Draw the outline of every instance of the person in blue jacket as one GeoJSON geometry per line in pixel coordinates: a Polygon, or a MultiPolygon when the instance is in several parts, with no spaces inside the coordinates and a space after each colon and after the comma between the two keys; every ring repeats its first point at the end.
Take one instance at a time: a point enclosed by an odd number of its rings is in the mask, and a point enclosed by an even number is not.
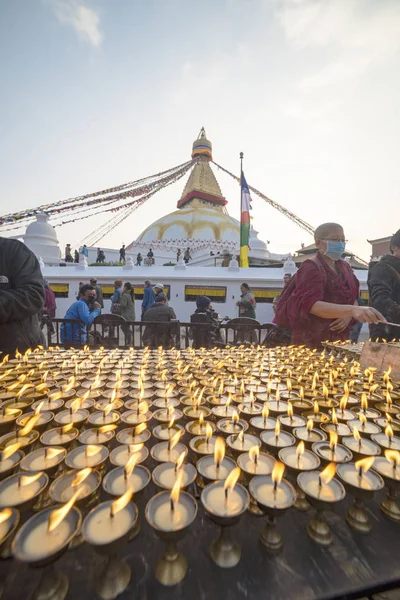
{"type": "Polygon", "coordinates": [[[142,319],[143,321],[143,316],[146,311],[154,304],[155,300],[155,294],[153,289],[149,280],[144,281],[144,291],[142,305],[142,319]]]}
{"type": "Polygon", "coordinates": [[[79,343],[84,344],[87,342],[87,333],[86,326],[92,324],[95,319],[101,312],[101,306],[96,300],[96,291],[93,286],[86,284],[81,287],[79,291],[79,299],[70,306],[65,315],[64,319],[71,319],[79,321],[81,323],[62,323],[60,330],[62,343],[73,344],[79,343]]]}

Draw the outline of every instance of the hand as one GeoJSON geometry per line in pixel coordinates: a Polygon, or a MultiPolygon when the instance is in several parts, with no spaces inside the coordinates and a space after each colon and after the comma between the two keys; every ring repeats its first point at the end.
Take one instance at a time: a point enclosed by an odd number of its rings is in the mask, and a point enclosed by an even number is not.
{"type": "Polygon", "coordinates": [[[100,303],[96,302],[95,302],[93,306],[95,307],[93,308],[100,309],[101,307],[100,303]]]}
{"type": "Polygon", "coordinates": [[[380,323],[385,323],[387,322],[384,316],[378,311],[372,307],[354,306],[352,311],[352,315],[354,319],[363,323],[371,323],[376,324],[380,323]]]}
{"type": "Polygon", "coordinates": [[[333,321],[330,327],[331,330],[340,333],[347,329],[352,319],[351,317],[346,317],[348,318],[338,318],[333,321]]]}

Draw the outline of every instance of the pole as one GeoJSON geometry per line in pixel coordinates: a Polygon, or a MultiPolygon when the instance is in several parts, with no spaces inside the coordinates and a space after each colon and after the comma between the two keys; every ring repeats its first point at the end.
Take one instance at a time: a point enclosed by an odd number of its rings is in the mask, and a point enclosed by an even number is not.
{"type": "Polygon", "coordinates": [[[241,222],[242,214],[242,183],[243,165],[243,161],[244,153],[240,151],[240,205],[240,219],[239,240],[239,266],[242,267],[241,250],[240,252],[241,244],[241,234],[242,226],[241,222]]]}

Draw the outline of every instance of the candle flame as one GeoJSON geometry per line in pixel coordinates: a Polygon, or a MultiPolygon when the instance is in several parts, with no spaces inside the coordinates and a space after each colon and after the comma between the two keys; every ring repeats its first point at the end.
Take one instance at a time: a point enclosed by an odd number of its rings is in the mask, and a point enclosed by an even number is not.
{"type": "Polygon", "coordinates": [[[12,513],[12,511],[10,508],[6,508],[1,511],[0,512],[0,524],[4,522],[11,517],[12,513]]]}
{"type": "Polygon", "coordinates": [[[287,384],[287,388],[290,393],[292,390],[292,382],[290,378],[288,378],[286,384],[287,384]]]}
{"type": "Polygon", "coordinates": [[[366,457],[366,458],[356,461],[355,464],[356,469],[360,472],[360,471],[364,474],[371,468],[374,462],[374,457],[366,457]]]}
{"type": "Polygon", "coordinates": [[[101,451],[101,446],[93,445],[89,445],[91,444],[85,446],[85,455],[86,457],[90,457],[94,456],[101,451]]]}
{"type": "Polygon", "coordinates": [[[202,411],[199,416],[199,423],[200,427],[202,427],[204,422],[204,414],[202,411]]]}
{"type": "Polygon", "coordinates": [[[60,454],[64,452],[63,449],[57,448],[47,447],[49,448],[45,448],[45,458],[50,459],[54,458],[60,454]]]}
{"type": "Polygon", "coordinates": [[[332,408],[331,419],[333,424],[338,424],[338,421],[335,408],[332,408]]]}
{"type": "Polygon", "coordinates": [[[392,421],[392,418],[390,414],[389,413],[385,413],[387,422],[390,423],[388,422],[392,421]]]}
{"type": "Polygon", "coordinates": [[[368,421],[367,420],[366,416],[362,413],[360,413],[359,416],[359,421],[363,424],[364,424],[368,421]]]}
{"type": "Polygon", "coordinates": [[[127,462],[124,468],[124,476],[126,479],[130,477],[134,469],[138,463],[140,459],[140,453],[137,452],[133,454],[132,455],[127,462]]]}
{"type": "Polygon", "coordinates": [[[68,383],[63,386],[63,391],[66,392],[72,390],[75,384],[75,377],[73,376],[71,376],[68,381],[68,383]]]}
{"type": "Polygon", "coordinates": [[[29,383],[24,385],[23,386],[16,395],[18,399],[22,397],[24,392],[28,389],[34,387],[33,384],[29,383]]]}
{"type": "Polygon", "coordinates": [[[329,433],[329,444],[331,449],[334,450],[335,450],[338,442],[338,436],[336,432],[331,430],[329,433]]]}
{"type": "Polygon", "coordinates": [[[244,440],[244,431],[242,430],[238,435],[238,439],[242,444],[244,440]]]}
{"type": "Polygon", "coordinates": [[[299,392],[300,399],[303,401],[304,399],[304,388],[305,387],[301,386],[299,392]]]}
{"type": "Polygon", "coordinates": [[[142,423],[135,427],[134,434],[136,436],[140,435],[141,433],[147,429],[147,425],[146,423],[142,423]]]}
{"type": "Polygon", "coordinates": [[[373,384],[375,385],[371,385],[369,389],[369,392],[371,395],[376,392],[376,391],[379,387],[379,384],[373,384]]]}
{"type": "Polygon", "coordinates": [[[175,469],[178,470],[182,467],[184,459],[185,459],[186,455],[186,450],[179,455],[179,456],[176,462],[176,464],[175,469]]]}
{"type": "Polygon", "coordinates": [[[176,446],[180,439],[183,431],[179,430],[170,438],[169,443],[169,449],[171,450],[176,446]]]}
{"type": "Polygon", "coordinates": [[[262,409],[262,415],[263,419],[267,419],[269,415],[269,409],[267,403],[268,402],[265,402],[262,409]]]}
{"type": "Polygon", "coordinates": [[[112,402],[108,404],[104,407],[103,413],[104,411],[104,416],[107,417],[114,408],[115,404],[112,402]]]}
{"type": "Polygon", "coordinates": [[[183,469],[179,469],[176,477],[175,482],[171,490],[170,497],[172,507],[175,503],[178,503],[181,489],[182,485],[183,477],[184,473],[183,469]]]}
{"type": "Polygon", "coordinates": [[[48,401],[51,402],[59,400],[61,397],[62,399],[62,392],[57,392],[50,394],[48,397],[48,401]]]}
{"type": "Polygon", "coordinates": [[[239,415],[235,409],[232,414],[232,421],[234,424],[238,423],[239,419],[239,415]]]}
{"type": "Polygon", "coordinates": [[[358,427],[354,427],[353,430],[353,436],[356,441],[360,441],[361,439],[361,437],[357,428],[358,427]]]}
{"type": "Polygon", "coordinates": [[[332,462],[330,462],[320,474],[319,477],[321,481],[324,485],[328,485],[333,478],[335,474],[336,470],[336,464],[332,462]]]}
{"type": "Polygon", "coordinates": [[[277,484],[279,485],[283,477],[285,467],[283,463],[279,461],[276,461],[273,468],[271,475],[272,481],[277,484]]]}
{"type": "Polygon", "coordinates": [[[280,425],[280,424],[279,420],[276,420],[275,431],[275,437],[279,437],[281,428],[280,425]]]}
{"type": "Polygon", "coordinates": [[[392,438],[394,434],[393,435],[393,430],[390,424],[388,424],[385,429],[385,435],[390,439],[392,438]]]}
{"type": "Polygon", "coordinates": [[[346,409],[347,403],[347,397],[345,396],[343,396],[340,401],[340,403],[339,405],[341,410],[344,411],[346,409]]]}
{"type": "Polygon", "coordinates": [[[387,460],[391,463],[395,463],[396,469],[400,464],[400,452],[395,450],[391,450],[387,449],[388,450],[385,450],[384,454],[387,460]]]}
{"type": "Polygon", "coordinates": [[[314,414],[318,414],[319,412],[319,406],[317,401],[315,399],[314,404],[314,414]]]}
{"type": "Polygon", "coordinates": [[[73,427],[73,423],[70,423],[65,425],[61,428],[62,434],[68,433],[72,428],[73,427]]]}
{"type": "Polygon", "coordinates": [[[260,450],[259,451],[259,446],[255,445],[256,446],[251,447],[249,451],[249,457],[252,462],[256,464],[257,464],[259,456],[260,450]]]}
{"type": "Polygon", "coordinates": [[[19,479],[19,482],[20,486],[24,486],[29,485],[33,483],[39,479],[43,474],[43,472],[38,472],[31,476],[21,475],[19,479]]]}
{"type": "Polygon", "coordinates": [[[70,405],[70,413],[73,414],[78,411],[81,405],[82,401],[82,399],[80,398],[76,398],[70,405]]]}
{"type": "Polygon", "coordinates": [[[19,436],[25,436],[29,434],[32,430],[36,423],[39,418],[39,415],[35,415],[30,418],[26,424],[19,432],[19,436]]]}
{"type": "Polygon", "coordinates": [[[128,505],[131,500],[133,494],[133,490],[134,489],[130,488],[121,496],[116,500],[111,503],[110,515],[114,516],[128,505]]]}
{"type": "Polygon", "coordinates": [[[305,450],[305,446],[304,441],[300,441],[297,447],[296,448],[296,455],[298,459],[301,455],[303,455],[305,450]]]}
{"type": "Polygon", "coordinates": [[[293,416],[293,406],[291,402],[289,400],[288,405],[287,414],[291,419],[293,416]]]}
{"type": "Polygon", "coordinates": [[[90,474],[92,472],[92,468],[88,467],[81,470],[77,472],[72,481],[71,485],[72,487],[76,487],[82,483],[90,474]]]}
{"type": "Polygon", "coordinates": [[[237,482],[239,478],[241,471],[239,467],[235,467],[229,474],[225,480],[224,485],[224,489],[226,493],[229,490],[233,490],[233,489],[237,482]]]}
{"type": "Polygon", "coordinates": [[[213,431],[212,427],[211,427],[210,423],[207,423],[205,429],[205,435],[207,440],[208,440],[212,437],[213,431]]]}
{"type": "Polygon", "coordinates": [[[97,432],[102,434],[103,433],[107,433],[117,428],[117,425],[115,424],[107,424],[109,425],[105,425],[99,428],[98,428],[97,432]]]}
{"type": "Polygon", "coordinates": [[[21,443],[15,443],[6,447],[1,453],[1,460],[5,460],[11,456],[21,447],[21,443]]]}
{"type": "Polygon", "coordinates": [[[20,411],[19,409],[7,408],[5,408],[5,415],[11,415],[19,413],[20,411]]]}
{"type": "Polygon", "coordinates": [[[327,399],[329,395],[329,391],[325,383],[323,381],[322,388],[322,392],[325,399],[327,399]]]}
{"type": "Polygon", "coordinates": [[[35,415],[39,415],[42,408],[44,404],[44,401],[41,401],[36,408],[34,412],[35,415]]]}
{"type": "Polygon", "coordinates": [[[362,393],[361,398],[361,407],[364,411],[368,409],[368,404],[367,395],[366,393],[362,393]]]}
{"type": "Polygon", "coordinates": [[[225,442],[223,438],[221,437],[217,437],[216,440],[214,450],[214,461],[217,466],[220,466],[221,462],[222,462],[225,456],[225,442]]]}
{"type": "Polygon", "coordinates": [[[149,406],[147,402],[145,401],[138,403],[138,412],[142,415],[147,413],[149,409],[149,406]]]}
{"type": "Polygon", "coordinates": [[[306,426],[308,432],[309,432],[313,429],[314,423],[312,418],[308,418],[306,426]]]}
{"type": "Polygon", "coordinates": [[[143,448],[144,447],[144,443],[139,443],[137,444],[129,444],[128,447],[128,454],[136,453],[140,452],[143,448]]]}

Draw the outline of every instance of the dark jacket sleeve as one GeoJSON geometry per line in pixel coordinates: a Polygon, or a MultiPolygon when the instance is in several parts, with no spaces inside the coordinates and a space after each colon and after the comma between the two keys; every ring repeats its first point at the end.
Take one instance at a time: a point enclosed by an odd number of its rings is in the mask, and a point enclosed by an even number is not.
{"type": "Polygon", "coordinates": [[[392,270],[383,263],[378,263],[370,269],[368,277],[368,284],[370,299],[370,305],[382,313],[388,321],[400,323],[400,304],[394,300],[395,290],[397,283],[397,276],[392,270]]]}
{"type": "Polygon", "coordinates": [[[44,305],[44,293],[43,278],[38,261],[33,253],[22,243],[13,239],[14,244],[10,245],[5,251],[8,254],[7,261],[11,275],[10,279],[11,289],[0,289],[0,322],[7,322],[17,320],[23,320],[29,316],[34,315],[40,312],[44,305]]]}

